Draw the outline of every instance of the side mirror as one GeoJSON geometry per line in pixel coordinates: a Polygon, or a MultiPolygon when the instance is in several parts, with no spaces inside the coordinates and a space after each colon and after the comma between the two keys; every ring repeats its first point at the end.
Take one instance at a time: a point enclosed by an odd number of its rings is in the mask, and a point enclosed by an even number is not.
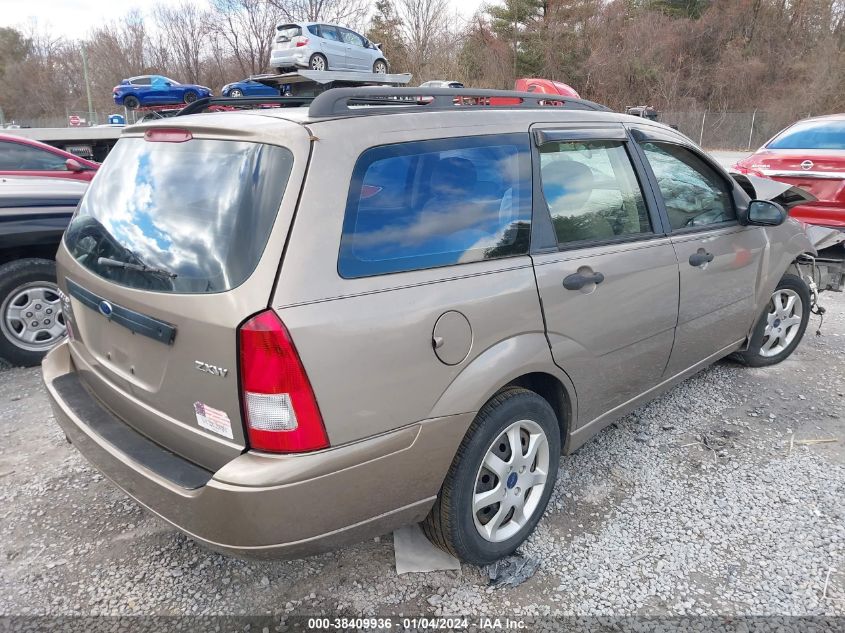
{"type": "Polygon", "coordinates": [[[72,158],[68,158],[65,162],[66,169],[72,172],[77,173],[85,171],[86,169],[81,163],[76,160],[72,158]]]}
{"type": "Polygon", "coordinates": [[[748,209],[748,224],[759,226],[777,226],[782,224],[787,218],[787,213],[781,205],[767,200],[761,200],[757,199],[750,202],[748,209]]]}

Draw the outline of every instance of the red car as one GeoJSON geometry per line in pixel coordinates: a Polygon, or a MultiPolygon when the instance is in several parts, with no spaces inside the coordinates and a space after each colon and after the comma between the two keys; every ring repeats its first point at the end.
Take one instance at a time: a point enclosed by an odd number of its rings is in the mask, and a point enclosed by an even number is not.
{"type": "Polygon", "coordinates": [[[567,96],[577,98],[581,96],[570,86],[564,83],[552,80],[539,78],[522,78],[516,80],[514,90],[524,92],[537,92],[561,96],[567,96]]]}
{"type": "Polygon", "coordinates": [[[34,176],[63,178],[90,182],[99,167],[98,163],[83,158],[41,142],[9,134],[0,134],[0,176],[34,176]]]}
{"type": "MultiPolygon", "coordinates": [[[[559,96],[566,96],[576,98],[580,98],[579,94],[570,86],[566,84],[552,80],[539,78],[521,78],[516,80],[514,90],[521,92],[526,92],[547,94],[559,96]]],[[[489,100],[490,105],[498,106],[517,105],[520,103],[520,99],[516,98],[500,97],[494,97],[489,100]]],[[[555,102],[549,102],[553,105],[560,105],[555,102]]]]}
{"type": "Polygon", "coordinates": [[[799,121],[782,131],[752,155],[737,163],[734,168],[741,173],[766,177],[807,190],[816,200],[798,205],[790,210],[791,216],[805,223],[845,229],[845,114],[836,114],[799,121]]]}

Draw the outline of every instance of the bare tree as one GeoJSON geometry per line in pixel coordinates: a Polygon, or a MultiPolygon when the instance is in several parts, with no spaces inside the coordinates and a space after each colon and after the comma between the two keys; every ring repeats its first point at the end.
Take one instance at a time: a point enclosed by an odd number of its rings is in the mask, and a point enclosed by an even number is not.
{"type": "Polygon", "coordinates": [[[293,21],[310,21],[335,23],[352,28],[359,29],[363,27],[370,10],[370,0],[268,0],[272,5],[276,7],[283,19],[293,21]]]}
{"type": "Polygon", "coordinates": [[[212,18],[215,32],[222,40],[235,60],[242,75],[251,75],[266,71],[269,60],[276,23],[279,18],[279,11],[266,0],[211,0],[213,11],[212,18]]]}
{"type": "Polygon", "coordinates": [[[157,4],[153,10],[153,14],[158,33],[157,38],[160,43],[158,48],[172,51],[176,69],[181,80],[193,83],[200,81],[204,49],[210,25],[206,12],[193,3],[184,2],[177,5],[157,4]]]}
{"type": "Polygon", "coordinates": [[[396,12],[400,21],[399,30],[406,47],[408,70],[419,80],[428,79],[427,73],[436,58],[446,52],[438,47],[449,45],[450,39],[448,26],[449,8],[448,0],[396,0],[396,12]]]}

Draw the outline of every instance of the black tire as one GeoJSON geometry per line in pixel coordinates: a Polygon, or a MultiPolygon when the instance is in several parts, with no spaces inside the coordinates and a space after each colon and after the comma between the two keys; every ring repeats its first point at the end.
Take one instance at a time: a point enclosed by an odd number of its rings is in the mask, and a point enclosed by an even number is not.
{"type": "Polygon", "coordinates": [[[140,106],[140,102],[138,98],[132,95],[127,95],[124,99],[123,103],[126,108],[130,110],[136,109],[140,106]]]}
{"type": "Polygon", "coordinates": [[[326,58],[323,54],[315,53],[309,60],[309,66],[308,66],[310,70],[325,71],[329,71],[329,66],[326,58]],[[316,67],[314,66],[318,66],[322,63],[322,68],[316,67]]]}
{"type": "Polygon", "coordinates": [[[187,90],[184,94],[183,98],[185,103],[188,104],[192,103],[198,99],[198,94],[191,90],[187,90]]]}
{"type": "MultiPolygon", "coordinates": [[[[560,430],[555,412],[546,400],[534,392],[521,388],[511,388],[499,393],[482,407],[465,436],[454,458],[436,501],[422,527],[429,540],[442,549],[467,562],[481,565],[490,563],[514,552],[533,530],[545,511],[557,477],[561,445],[560,430]],[[509,538],[500,542],[493,542],[483,537],[477,528],[472,508],[472,503],[484,459],[494,442],[503,437],[503,432],[517,421],[530,420],[541,427],[548,443],[548,475],[537,506],[524,525],[509,538]]],[[[513,489],[517,480],[507,483],[507,489],[513,489]]]]}
{"type": "Polygon", "coordinates": [[[242,91],[239,89],[232,89],[230,92],[229,96],[233,98],[240,98],[244,96],[242,91]]]}
{"type": "Polygon", "coordinates": [[[4,321],[0,325],[0,356],[16,366],[34,366],[39,364],[49,349],[35,351],[23,348],[10,336],[10,326],[5,322],[7,309],[7,303],[19,289],[28,284],[39,282],[47,282],[53,286],[56,282],[56,269],[55,262],[49,260],[32,258],[12,261],[0,267],[0,320],[4,321]]]}
{"type": "Polygon", "coordinates": [[[386,74],[388,71],[388,66],[386,60],[379,59],[374,63],[373,68],[373,72],[377,74],[386,74]]]}
{"type": "Polygon", "coordinates": [[[808,323],[811,305],[811,297],[809,288],[801,277],[790,274],[786,274],[777,285],[773,297],[781,290],[790,291],[796,295],[801,302],[801,318],[794,336],[789,344],[784,347],[780,352],[770,356],[763,356],[763,349],[769,338],[766,334],[770,313],[775,311],[774,300],[770,299],[755,326],[747,350],[734,354],[733,358],[745,365],[753,367],[760,367],[769,366],[780,363],[791,355],[802,339],[808,323]]]}

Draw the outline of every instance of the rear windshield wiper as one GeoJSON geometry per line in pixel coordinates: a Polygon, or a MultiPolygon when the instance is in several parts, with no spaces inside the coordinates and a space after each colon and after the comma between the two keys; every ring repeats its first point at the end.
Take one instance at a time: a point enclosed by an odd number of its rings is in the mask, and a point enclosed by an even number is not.
{"type": "Polygon", "coordinates": [[[97,261],[98,265],[108,266],[133,270],[146,273],[159,274],[167,277],[173,279],[177,278],[178,274],[159,268],[149,266],[145,264],[137,264],[126,262],[104,257],[99,257],[97,261]]]}

